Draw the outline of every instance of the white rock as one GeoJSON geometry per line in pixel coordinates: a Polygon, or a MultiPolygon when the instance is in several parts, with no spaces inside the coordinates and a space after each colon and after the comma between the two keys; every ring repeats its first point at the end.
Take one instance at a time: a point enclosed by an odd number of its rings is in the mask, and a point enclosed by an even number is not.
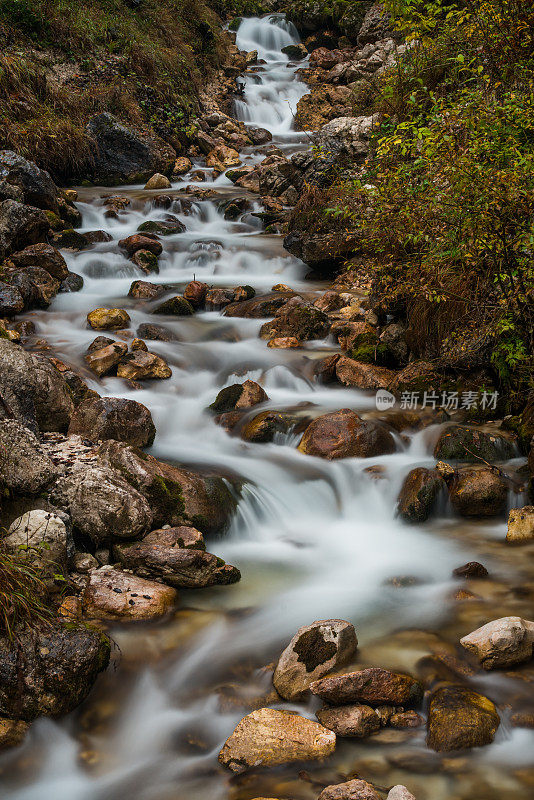
{"type": "Polygon", "coordinates": [[[517,617],[504,617],[488,623],[464,637],[460,641],[461,645],[475,655],[483,668],[489,670],[494,668],[508,666],[530,660],[533,654],[534,636],[534,622],[517,617]]]}
{"type": "Polygon", "coordinates": [[[3,542],[13,552],[18,552],[26,554],[28,561],[42,573],[42,578],[50,588],[54,588],[54,575],[60,574],[65,575],[67,571],[69,550],[71,542],[65,523],[59,515],[40,509],[28,512],[13,521],[3,542]]]}
{"type": "Polygon", "coordinates": [[[416,800],[413,794],[411,794],[405,786],[401,785],[395,785],[390,791],[387,796],[387,800],[416,800]]]}

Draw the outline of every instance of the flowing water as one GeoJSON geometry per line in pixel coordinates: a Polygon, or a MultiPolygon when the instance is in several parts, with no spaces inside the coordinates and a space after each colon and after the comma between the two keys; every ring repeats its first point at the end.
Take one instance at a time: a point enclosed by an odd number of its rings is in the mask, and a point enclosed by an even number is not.
{"type": "MultiPolygon", "coordinates": [[[[420,800],[509,798],[524,800],[530,795],[526,770],[534,739],[531,731],[509,728],[506,708],[495,744],[442,765],[424,748],[424,733],[385,732],[367,742],[343,741],[327,764],[310,765],[302,776],[292,767],[236,778],[217,765],[218,750],[239,719],[252,708],[273,703],[268,665],[301,625],[329,617],[347,618],[355,624],[360,642],[360,663],[411,669],[439,635],[456,642],[456,631],[472,613],[476,622],[519,611],[521,600],[505,587],[526,581],[518,551],[503,553],[504,523],[459,523],[444,508],[443,519],[415,528],[395,519],[395,498],[404,475],[415,466],[433,465],[432,448],[441,428],[433,426],[399,439],[397,453],[373,459],[329,462],[304,456],[296,450],[297,436],[281,436],[271,444],[248,444],[225,433],[204,410],[222,387],[249,378],[261,382],[270,398],[262,408],[297,409],[314,415],[348,406],[365,415],[376,413],[374,397],[359,391],[318,385],[310,379],[312,360],[333,351],[332,342],[314,342],[297,351],[269,349],[257,335],[263,320],[227,318],[218,312],[205,312],[186,319],[152,317],[152,305],[127,298],[131,281],[144,276],[119,252],[118,240],[133,233],[141,221],[166,217],[141,186],[116,189],[132,201],[120,220],[107,220],[100,190],[79,190],[84,230],[106,229],[114,240],[68,257],[69,268],[85,277],[81,293],[58,296],[48,311],[33,313],[39,334],[63,360],[83,367],[83,354],[95,335],[85,325],[86,312],[99,306],[127,308],[133,332],[141,322],[161,322],[175,333],[177,341],[148,343],[173,368],[172,378],[136,391],[112,376],[98,383],[88,372],[87,382],[102,394],[134,398],[151,408],[158,433],[152,452],[159,457],[192,466],[209,467],[243,481],[242,497],[230,531],[208,548],[242,569],[240,584],[183,594],[175,616],[153,625],[114,626],[115,667],[102,677],[83,707],[64,721],[37,720],[23,746],[0,760],[1,795],[9,800],[187,800],[268,796],[314,799],[321,787],[357,770],[381,787],[406,782],[420,800]],[[492,572],[492,580],[473,582],[480,599],[456,608],[452,568],[477,558],[492,572]]],[[[284,251],[279,237],[265,235],[257,218],[247,212],[236,222],[225,221],[217,204],[234,196],[242,196],[224,176],[214,178],[209,172],[201,186],[218,192],[213,200],[195,200],[187,215],[180,204],[188,179],[173,185],[174,213],[187,225],[186,233],[165,238],[158,280],[179,291],[193,278],[226,287],[247,283],[260,293],[281,282],[312,294],[325,287],[304,280],[307,267],[284,251]]],[[[293,151],[306,145],[306,136],[291,129],[296,103],[307,90],[281,48],[299,40],[295,30],[282,16],[243,20],[236,41],[243,50],[257,49],[262,63],[246,74],[243,95],[236,102],[236,115],[245,122],[269,128],[277,145],[293,151]]],[[[518,681],[490,674],[474,682],[498,700],[525,692],[518,681]]],[[[316,704],[278,704],[313,718],[316,704]]],[[[246,153],[250,163],[264,157],[267,147],[246,153]]],[[[252,210],[261,209],[251,196],[252,210]]]]}

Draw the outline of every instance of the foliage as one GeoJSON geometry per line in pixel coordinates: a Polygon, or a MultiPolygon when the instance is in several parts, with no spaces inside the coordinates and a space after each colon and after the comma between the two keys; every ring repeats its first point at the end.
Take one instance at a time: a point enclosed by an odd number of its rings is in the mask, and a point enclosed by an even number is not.
{"type": "Polygon", "coordinates": [[[24,626],[34,627],[40,624],[47,624],[52,617],[52,613],[45,603],[46,587],[39,573],[32,565],[26,554],[22,553],[8,553],[0,541],[0,636],[6,636],[11,639],[15,637],[17,629],[24,626]]]}

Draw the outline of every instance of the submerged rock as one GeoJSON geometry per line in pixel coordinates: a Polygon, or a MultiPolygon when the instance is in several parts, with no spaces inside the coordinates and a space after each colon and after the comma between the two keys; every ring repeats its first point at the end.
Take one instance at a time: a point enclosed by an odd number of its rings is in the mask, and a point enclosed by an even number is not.
{"type": "Polygon", "coordinates": [[[219,762],[233,771],[239,773],[260,766],[270,766],[300,761],[314,760],[324,758],[334,751],[336,743],[336,735],[317,723],[304,718],[292,712],[263,708],[253,712],[242,719],[224,745],[219,755],[219,762]]]}
{"type": "Polygon", "coordinates": [[[430,701],[427,728],[427,746],[437,751],[450,751],[482,746],[492,742],[500,721],[496,708],[492,701],[477,692],[462,686],[451,685],[438,688],[433,694],[430,701]]]}
{"type": "Polygon", "coordinates": [[[327,786],[319,795],[318,800],[381,800],[380,796],[375,790],[372,785],[363,780],[355,779],[344,783],[327,786]]]}
{"type": "Polygon", "coordinates": [[[274,687],[283,698],[290,701],[301,699],[314,681],[349,661],[356,651],[358,642],[353,624],[342,620],[332,619],[318,621],[300,628],[281,655],[276,667],[273,678],[274,687]]]}
{"type": "Polygon", "coordinates": [[[42,715],[57,716],[69,713],[83,701],[91,689],[99,672],[105,669],[109,663],[110,641],[100,632],[83,627],[77,628],[65,628],[55,624],[44,629],[18,633],[17,646],[5,638],[0,638],[0,715],[30,721],[42,715]]]}
{"type": "Polygon", "coordinates": [[[534,639],[534,622],[525,620],[518,617],[504,617],[492,621],[465,636],[460,640],[460,644],[470,652],[474,654],[482,667],[487,670],[511,666],[531,659],[533,655],[534,639]]]}

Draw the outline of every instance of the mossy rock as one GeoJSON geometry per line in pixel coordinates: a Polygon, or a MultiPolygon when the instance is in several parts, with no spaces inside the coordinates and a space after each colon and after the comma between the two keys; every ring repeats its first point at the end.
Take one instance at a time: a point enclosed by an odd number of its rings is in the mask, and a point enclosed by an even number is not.
{"type": "Polygon", "coordinates": [[[226,413],[234,410],[237,403],[243,391],[243,384],[233,384],[233,385],[223,388],[218,394],[214,402],[208,406],[209,410],[217,414],[226,413]]]}
{"type": "Polygon", "coordinates": [[[152,220],[141,224],[136,230],[140,233],[147,233],[164,236],[168,236],[184,232],[186,228],[184,224],[178,220],[168,221],[158,221],[152,220]]]}
{"type": "Polygon", "coordinates": [[[396,363],[386,344],[381,343],[377,345],[369,344],[364,344],[351,350],[350,357],[355,360],[364,363],[387,367],[394,367],[396,363]]]}
{"type": "Polygon", "coordinates": [[[453,685],[439,688],[431,697],[427,728],[427,746],[439,752],[445,752],[470,748],[490,744],[500,723],[500,719],[494,703],[486,697],[466,687],[453,685]]]}
{"type": "Polygon", "coordinates": [[[514,457],[515,451],[513,443],[503,436],[467,427],[454,425],[445,429],[438,440],[434,452],[435,459],[447,461],[475,462],[480,459],[489,463],[507,460],[514,457]]]}
{"type": "Polygon", "coordinates": [[[242,17],[234,17],[236,18],[232,19],[228,25],[228,29],[232,31],[237,31],[242,23],[243,19],[242,17]]]}
{"type": "Polygon", "coordinates": [[[160,314],[165,314],[175,316],[189,316],[194,314],[194,310],[190,303],[184,298],[180,294],[165,301],[159,306],[155,310],[153,313],[160,314]]]}

